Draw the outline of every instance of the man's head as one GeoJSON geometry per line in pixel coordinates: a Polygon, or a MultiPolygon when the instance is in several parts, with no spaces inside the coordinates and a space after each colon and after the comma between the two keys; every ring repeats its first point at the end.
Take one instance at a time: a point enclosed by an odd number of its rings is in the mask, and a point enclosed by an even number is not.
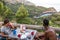
{"type": "Polygon", "coordinates": [[[49,20],[48,19],[44,19],[43,21],[43,25],[44,27],[48,27],[49,25],[49,20]]]}

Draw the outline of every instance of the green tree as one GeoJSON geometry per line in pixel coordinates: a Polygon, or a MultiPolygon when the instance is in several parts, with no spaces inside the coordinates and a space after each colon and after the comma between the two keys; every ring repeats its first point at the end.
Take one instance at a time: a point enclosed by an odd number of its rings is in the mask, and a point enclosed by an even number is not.
{"type": "Polygon", "coordinates": [[[1,3],[3,0],[0,0],[1,3]]]}
{"type": "Polygon", "coordinates": [[[4,0],[0,0],[0,2],[2,2],[5,6],[5,4],[4,0]]]}
{"type": "Polygon", "coordinates": [[[16,14],[16,17],[22,19],[20,18],[24,18],[28,16],[29,15],[28,12],[22,4],[21,7],[20,6],[16,14]]]}
{"type": "Polygon", "coordinates": [[[7,6],[6,6],[2,4],[4,3],[0,2],[0,16],[4,16],[4,12],[7,10],[7,6]]]}
{"type": "Polygon", "coordinates": [[[6,6],[1,2],[0,3],[0,18],[1,16],[4,20],[5,17],[8,17],[10,20],[12,17],[13,13],[10,8],[9,8],[6,6]]]}
{"type": "Polygon", "coordinates": [[[29,16],[28,11],[27,9],[26,11],[26,9],[22,4],[20,8],[19,6],[19,9],[16,14],[17,22],[20,23],[30,24],[34,24],[34,23],[33,19],[32,19],[27,16],[29,16]]]}
{"type": "Polygon", "coordinates": [[[51,15],[50,22],[51,20],[50,25],[51,25],[55,27],[60,27],[60,15],[56,13],[56,14],[51,15]]]}
{"type": "Polygon", "coordinates": [[[10,8],[6,7],[6,11],[4,13],[4,18],[6,18],[6,17],[10,19],[11,21],[13,19],[14,15],[14,14],[11,10],[10,8]]]}
{"type": "Polygon", "coordinates": [[[25,24],[35,24],[35,21],[31,18],[28,17],[21,19],[17,21],[18,23],[25,24]]]}

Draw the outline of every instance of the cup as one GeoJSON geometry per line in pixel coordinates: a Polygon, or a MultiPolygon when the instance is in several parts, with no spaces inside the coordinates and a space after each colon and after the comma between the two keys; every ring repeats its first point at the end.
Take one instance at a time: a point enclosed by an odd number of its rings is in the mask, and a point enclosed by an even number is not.
{"type": "Polygon", "coordinates": [[[21,34],[18,34],[18,38],[22,37],[21,36],[21,34]]]}
{"type": "Polygon", "coordinates": [[[31,32],[31,35],[34,35],[34,32],[31,32]]]}

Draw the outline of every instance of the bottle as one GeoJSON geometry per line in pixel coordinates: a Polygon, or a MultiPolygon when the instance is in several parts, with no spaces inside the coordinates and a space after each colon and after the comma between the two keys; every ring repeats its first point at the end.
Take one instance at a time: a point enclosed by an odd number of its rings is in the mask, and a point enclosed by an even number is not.
{"type": "Polygon", "coordinates": [[[13,34],[16,35],[16,30],[13,30],[13,34]]]}

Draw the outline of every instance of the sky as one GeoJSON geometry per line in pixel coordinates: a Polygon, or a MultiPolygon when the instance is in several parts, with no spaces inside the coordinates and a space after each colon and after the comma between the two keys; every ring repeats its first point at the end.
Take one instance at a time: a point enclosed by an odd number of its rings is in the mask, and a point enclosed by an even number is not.
{"type": "Polygon", "coordinates": [[[41,6],[48,7],[53,7],[58,11],[60,11],[60,0],[27,0],[33,3],[37,6],[41,6]]]}

